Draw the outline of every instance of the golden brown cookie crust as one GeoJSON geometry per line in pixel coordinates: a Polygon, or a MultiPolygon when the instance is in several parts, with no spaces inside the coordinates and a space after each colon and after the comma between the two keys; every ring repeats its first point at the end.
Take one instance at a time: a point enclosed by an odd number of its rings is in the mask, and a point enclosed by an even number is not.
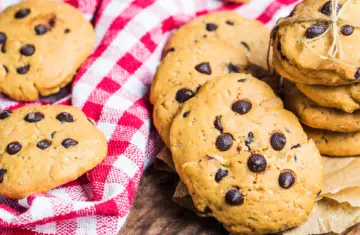
{"type": "Polygon", "coordinates": [[[321,85],[296,84],[297,88],[306,96],[318,105],[331,108],[335,108],[340,109],[348,113],[352,113],[356,110],[360,109],[360,84],[344,85],[342,86],[332,87],[321,85]]]}
{"type": "Polygon", "coordinates": [[[245,74],[233,74],[210,80],[203,86],[195,97],[185,103],[171,126],[170,140],[174,163],[182,181],[186,184],[197,210],[214,217],[222,223],[231,233],[262,234],[278,232],[301,224],[311,212],[317,195],[321,188],[322,176],[322,159],[314,143],[308,140],[300,124],[295,116],[282,108],[282,102],[264,82],[245,74]],[[280,186],[279,175],[285,172],[296,176],[295,183],[287,189],[280,186]],[[257,157],[261,163],[255,170],[251,162],[254,155],[262,155],[257,157]],[[294,216],[285,216],[290,214],[294,216]]]}
{"type": "Polygon", "coordinates": [[[357,27],[347,26],[347,24],[351,25],[360,10],[360,6],[359,2],[352,2],[344,6],[345,0],[338,0],[339,4],[344,7],[339,10],[340,17],[337,23],[336,46],[333,47],[333,43],[332,26],[330,26],[331,18],[327,13],[331,11],[326,0],[317,1],[309,0],[305,0],[297,5],[294,12],[288,17],[280,20],[274,30],[276,33],[272,44],[274,52],[274,67],[284,77],[290,79],[296,79],[295,82],[299,83],[328,85],[332,86],[358,83],[360,75],[359,64],[356,63],[360,58],[357,52],[360,48],[360,44],[357,39],[360,35],[360,32],[357,27]],[[288,77],[281,73],[283,69],[291,76],[288,77]],[[332,48],[336,48],[339,53],[333,53],[332,48]]]}
{"type": "Polygon", "coordinates": [[[91,25],[78,10],[70,5],[56,1],[34,0],[33,0],[14,5],[8,8],[0,14],[0,42],[2,51],[0,54],[0,90],[11,98],[20,101],[33,101],[38,99],[40,95],[45,96],[58,92],[60,88],[65,86],[71,82],[77,70],[93,49],[95,38],[94,31],[91,25]]]}
{"type": "Polygon", "coordinates": [[[50,106],[27,106],[11,112],[7,111],[0,112],[0,194],[12,198],[23,198],[31,194],[36,193],[44,192],[76,179],[100,163],[105,158],[107,151],[107,146],[104,134],[91,123],[82,111],[74,107],[57,105],[50,106]]]}
{"type": "Polygon", "coordinates": [[[170,50],[178,50],[185,47],[185,48],[203,40],[219,40],[230,44],[239,49],[243,50],[249,57],[250,62],[267,69],[267,50],[269,43],[269,38],[270,32],[268,28],[260,22],[255,20],[245,18],[234,12],[228,11],[224,11],[222,12],[212,13],[197,18],[179,28],[171,37],[165,46],[164,53],[170,50]]]}
{"type": "Polygon", "coordinates": [[[351,156],[360,155],[360,151],[357,146],[360,141],[360,132],[343,133],[339,132],[335,132],[324,130],[316,129],[304,126],[304,129],[309,138],[313,139],[315,143],[321,154],[330,156],[339,157],[346,157],[351,156]]]}
{"type": "Polygon", "coordinates": [[[248,63],[246,55],[241,51],[229,45],[219,42],[204,41],[186,49],[173,52],[166,56],[159,66],[154,78],[151,89],[150,96],[151,103],[154,104],[153,120],[157,129],[167,146],[169,146],[169,133],[171,124],[174,117],[185,101],[195,95],[198,89],[207,81],[219,76],[242,71],[247,67],[248,63]]]}
{"type": "Polygon", "coordinates": [[[356,111],[352,113],[347,113],[341,110],[316,105],[316,104],[299,91],[295,85],[285,81],[285,87],[284,91],[285,95],[285,104],[288,109],[296,114],[300,121],[308,126],[319,129],[324,129],[333,131],[346,132],[352,132],[360,130],[360,111],[356,111]]]}

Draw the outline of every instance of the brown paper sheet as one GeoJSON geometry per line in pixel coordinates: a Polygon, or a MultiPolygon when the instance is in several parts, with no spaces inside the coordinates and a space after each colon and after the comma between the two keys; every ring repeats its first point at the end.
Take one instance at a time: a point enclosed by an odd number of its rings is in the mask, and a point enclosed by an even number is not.
{"type": "MultiPolygon", "coordinates": [[[[360,157],[337,158],[331,157],[324,157],[324,186],[321,195],[323,197],[315,206],[311,215],[306,222],[296,228],[282,233],[285,235],[326,234],[341,233],[360,222],[360,157]]],[[[190,195],[185,185],[180,181],[173,196],[173,200],[177,203],[196,212],[190,195]]],[[[157,158],[163,161],[175,172],[175,169],[170,152],[166,147],[158,154],[157,158]]],[[[355,228],[351,234],[360,234],[355,228]]]]}

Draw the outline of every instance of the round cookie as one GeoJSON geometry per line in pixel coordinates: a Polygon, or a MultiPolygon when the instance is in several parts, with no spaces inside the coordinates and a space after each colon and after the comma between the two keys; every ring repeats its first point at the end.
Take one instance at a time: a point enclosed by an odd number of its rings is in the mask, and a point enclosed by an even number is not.
{"type": "Polygon", "coordinates": [[[161,63],[158,68],[153,81],[150,94],[151,103],[154,104],[153,120],[157,129],[167,146],[169,146],[169,131],[172,120],[184,102],[194,96],[199,88],[207,81],[219,76],[231,73],[238,73],[248,66],[248,61],[245,54],[229,45],[219,42],[204,41],[186,49],[176,51],[168,55],[161,63]]]}
{"type": "Polygon", "coordinates": [[[23,198],[31,194],[36,193],[44,192],[76,179],[100,163],[105,158],[107,151],[107,146],[106,139],[103,133],[95,127],[93,123],[89,121],[82,111],[74,107],[68,106],[53,105],[51,106],[26,106],[13,111],[6,110],[0,113],[0,194],[10,198],[23,198]]]}
{"type": "Polygon", "coordinates": [[[352,132],[360,130],[360,110],[352,113],[347,113],[343,111],[338,109],[319,106],[312,101],[299,91],[295,85],[288,82],[286,82],[284,91],[285,95],[285,103],[287,108],[291,111],[295,113],[302,123],[314,128],[334,131],[345,132],[352,132]]]}
{"type": "Polygon", "coordinates": [[[309,138],[313,139],[315,143],[321,154],[328,155],[328,156],[345,157],[357,155],[360,155],[360,150],[357,146],[360,142],[360,132],[345,133],[316,129],[304,126],[304,129],[309,138]]]}
{"type": "Polygon", "coordinates": [[[299,225],[310,215],[322,183],[322,159],[314,143],[309,141],[296,117],[291,113],[282,108],[281,100],[275,96],[268,85],[248,75],[242,74],[233,74],[214,79],[206,83],[194,98],[186,102],[172,124],[170,136],[171,150],[176,169],[182,181],[186,184],[197,210],[214,217],[224,224],[225,228],[234,234],[263,234],[279,232],[299,225]]]}
{"type": "Polygon", "coordinates": [[[360,84],[347,85],[332,87],[321,85],[315,85],[299,84],[295,84],[299,90],[306,96],[310,99],[317,104],[321,106],[340,109],[348,113],[352,113],[356,110],[360,109],[360,84]]]}
{"type": "Polygon", "coordinates": [[[0,14],[0,91],[4,93],[12,99],[20,101],[32,101],[36,100],[41,96],[47,96],[58,92],[60,88],[71,82],[76,71],[87,57],[93,48],[95,38],[94,31],[91,25],[78,10],[67,4],[56,1],[34,0],[36,1],[25,1],[8,8],[0,14]]]}
{"type": "Polygon", "coordinates": [[[293,12],[286,18],[280,19],[273,31],[272,35],[273,43],[273,65],[276,71],[282,76],[297,83],[314,84],[320,84],[333,86],[357,83],[360,81],[360,55],[356,52],[360,50],[360,44],[357,39],[360,35],[360,30],[355,26],[358,13],[360,10],[360,2],[354,1],[339,0],[337,20],[334,25],[331,18],[332,11],[330,1],[322,0],[318,1],[306,0],[298,4],[293,12]]]}
{"type": "Polygon", "coordinates": [[[243,51],[248,54],[250,62],[258,65],[264,68],[267,68],[267,50],[269,43],[269,38],[270,32],[267,27],[258,21],[245,18],[234,12],[227,11],[212,13],[197,18],[179,28],[171,37],[165,46],[163,54],[193,45],[198,42],[205,40],[218,40],[226,42],[243,51]]]}

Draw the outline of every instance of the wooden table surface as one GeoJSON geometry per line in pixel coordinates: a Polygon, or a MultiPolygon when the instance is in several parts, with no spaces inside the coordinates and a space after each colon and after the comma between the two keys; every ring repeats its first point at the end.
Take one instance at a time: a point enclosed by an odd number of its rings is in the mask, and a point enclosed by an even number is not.
{"type": "MultiPolygon", "coordinates": [[[[228,235],[228,232],[215,219],[209,218],[202,218],[195,215],[195,213],[179,205],[172,201],[172,197],[178,182],[178,176],[173,173],[157,170],[153,167],[145,171],[139,186],[132,210],[125,225],[119,233],[119,235],[177,235],[228,235]]],[[[360,225],[343,234],[341,235],[360,235],[360,225]]]]}

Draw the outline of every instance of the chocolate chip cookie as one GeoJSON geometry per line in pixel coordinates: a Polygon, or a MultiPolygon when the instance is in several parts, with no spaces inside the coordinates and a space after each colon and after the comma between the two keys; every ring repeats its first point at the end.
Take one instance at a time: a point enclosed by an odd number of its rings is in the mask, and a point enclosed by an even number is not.
{"type": "Polygon", "coordinates": [[[0,14],[0,91],[4,93],[12,99],[20,101],[32,101],[36,100],[41,96],[47,96],[58,92],[60,88],[71,82],[76,71],[92,50],[95,38],[93,29],[91,25],[82,15],[78,10],[67,4],[56,1],[33,0],[19,3],[8,8],[0,14]]]}
{"type": "Polygon", "coordinates": [[[68,106],[53,105],[51,106],[29,106],[18,109],[14,111],[6,110],[0,112],[0,194],[12,198],[23,198],[31,194],[36,193],[44,192],[66,183],[75,179],[102,162],[106,155],[107,151],[107,146],[105,137],[103,133],[95,127],[93,123],[89,121],[82,111],[74,107],[68,106]]]}
{"type": "Polygon", "coordinates": [[[304,129],[308,136],[310,138],[314,141],[321,154],[330,156],[343,157],[360,155],[360,150],[357,146],[360,141],[360,132],[343,133],[317,129],[312,128],[304,126],[304,129]]]}
{"type": "Polygon", "coordinates": [[[197,18],[182,26],[175,32],[167,43],[164,50],[164,54],[192,45],[204,40],[219,40],[230,44],[244,51],[249,57],[250,62],[258,65],[267,68],[266,57],[267,59],[267,50],[269,43],[269,38],[270,32],[266,26],[255,20],[245,18],[234,12],[225,11],[223,12],[212,13],[197,18]]]}
{"type": "Polygon", "coordinates": [[[197,210],[214,217],[221,222],[230,232],[238,234],[263,234],[279,232],[300,225],[310,214],[314,205],[317,193],[321,190],[322,178],[322,159],[314,143],[308,139],[296,117],[291,113],[282,108],[282,103],[265,83],[245,74],[233,74],[214,79],[208,82],[203,86],[195,97],[185,103],[173,122],[170,135],[170,145],[176,169],[182,181],[186,184],[197,210]]]}
{"type": "Polygon", "coordinates": [[[295,85],[285,81],[285,87],[284,91],[285,95],[285,101],[286,107],[297,115],[301,122],[311,127],[321,129],[343,132],[349,132],[360,131],[360,110],[352,113],[348,113],[334,108],[323,107],[316,104],[299,91],[295,85]]]}
{"type": "Polygon", "coordinates": [[[319,85],[296,84],[297,88],[305,95],[310,99],[317,104],[321,106],[340,109],[348,113],[352,113],[356,110],[360,109],[360,84],[345,85],[334,87],[319,85]]]}
{"type": "Polygon", "coordinates": [[[199,88],[207,81],[219,76],[231,73],[238,73],[247,67],[248,61],[245,54],[241,51],[229,45],[219,42],[204,41],[186,49],[176,51],[168,55],[160,64],[154,78],[151,89],[150,99],[154,107],[153,117],[155,125],[165,143],[169,146],[169,134],[170,126],[174,117],[183,103],[194,96],[199,88]]]}
{"type": "Polygon", "coordinates": [[[360,44],[358,39],[360,35],[360,31],[357,26],[357,20],[360,9],[360,2],[354,1],[339,0],[336,12],[332,12],[331,2],[324,0],[315,1],[311,0],[305,0],[298,4],[295,9],[289,17],[279,20],[272,34],[272,45],[274,57],[274,69],[282,76],[297,83],[330,85],[331,86],[351,84],[360,82],[360,55],[358,52],[360,49],[360,44]]]}

